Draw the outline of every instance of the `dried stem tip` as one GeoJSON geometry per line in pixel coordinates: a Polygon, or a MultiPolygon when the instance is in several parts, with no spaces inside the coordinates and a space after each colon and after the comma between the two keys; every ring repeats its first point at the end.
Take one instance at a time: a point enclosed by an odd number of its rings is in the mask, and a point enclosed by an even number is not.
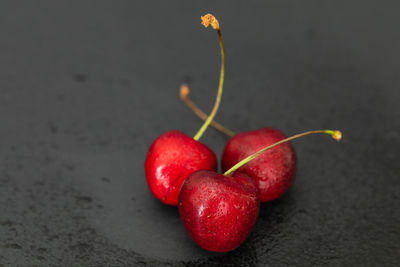
{"type": "Polygon", "coordinates": [[[342,139],[342,135],[341,131],[337,130],[336,129],[333,133],[332,137],[337,141],[340,141],[342,139]]]}
{"type": "Polygon", "coordinates": [[[182,84],[180,88],[180,98],[183,100],[185,100],[188,96],[190,92],[189,88],[188,88],[187,84],[182,84]]]}
{"type": "Polygon", "coordinates": [[[213,29],[218,30],[220,29],[218,20],[211,14],[207,14],[203,16],[201,16],[201,18],[202,22],[201,22],[203,26],[207,27],[206,28],[210,25],[211,25],[213,29]]]}

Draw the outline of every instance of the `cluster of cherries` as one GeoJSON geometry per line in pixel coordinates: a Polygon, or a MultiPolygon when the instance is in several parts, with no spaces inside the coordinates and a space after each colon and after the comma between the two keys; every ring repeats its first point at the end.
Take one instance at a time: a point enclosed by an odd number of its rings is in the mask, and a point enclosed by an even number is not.
{"type": "Polygon", "coordinates": [[[221,69],[219,86],[216,102],[209,117],[189,99],[189,89],[185,85],[181,87],[181,98],[193,111],[205,121],[196,135],[192,138],[179,131],[169,131],[156,138],[150,147],[145,162],[145,171],[149,187],[154,196],[167,205],[178,206],[182,221],[191,238],[203,249],[216,252],[227,252],[233,250],[246,240],[255,224],[259,214],[260,202],[267,202],[277,199],[285,193],[293,182],[296,170],[296,158],[294,149],[289,141],[302,136],[319,133],[329,134],[338,142],[341,138],[341,131],[323,130],[309,131],[286,138],[284,134],[275,128],[267,128],[235,134],[213,120],[218,109],[221,98],[224,79],[225,57],[224,46],[218,20],[211,13],[201,17],[202,23],[206,28],[210,25],[217,31],[221,50],[221,69]],[[231,136],[224,150],[221,161],[223,174],[217,173],[217,158],[214,152],[204,144],[198,141],[204,132],[210,124],[219,130],[231,136]]]}

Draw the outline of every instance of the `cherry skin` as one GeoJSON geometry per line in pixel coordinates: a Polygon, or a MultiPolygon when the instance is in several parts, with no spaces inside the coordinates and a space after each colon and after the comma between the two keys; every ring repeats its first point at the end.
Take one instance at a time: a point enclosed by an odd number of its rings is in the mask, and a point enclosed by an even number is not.
{"type": "MultiPolygon", "coordinates": [[[[278,198],[284,194],[293,182],[296,170],[296,157],[295,152],[291,143],[286,142],[267,151],[238,169],[238,171],[243,172],[253,178],[259,190],[260,194],[261,202],[267,202],[278,198]]],[[[263,148],[286,138],[284,134],[278,130],[273,128],[263,128],[258,130],[243,132],[236,135],[230,139],[224,149],[221,161],[222,169],[224,172],[243,159],[263,148]]]]}
{"type": "Polygon", "coordinates": [[[259,193],[253,180],[247,174],[236,172],[230,177],[210,171],[197,171],[188,177],[183,184],[179,197],[179,211],[181,219],[186,229],[193,240],[197,244],[203,249],[216,252],[225,252],[232,251],[245,241],[251,232],[258,218],[260,202],[259,193]]]}
{"type": "Polygon", "coordinates": [[[204,144],[190,137],[179,131],[173,130],[165,133],[156,138],[150,147],[145,162],[145,171],[149,187],[154,196],[166,204],[176,206],[178,203],[178,197],[183,181],[193,172],[199,170],[205,170],[216,171],[217,167],[217,159],[215,153],[204,144]]]}

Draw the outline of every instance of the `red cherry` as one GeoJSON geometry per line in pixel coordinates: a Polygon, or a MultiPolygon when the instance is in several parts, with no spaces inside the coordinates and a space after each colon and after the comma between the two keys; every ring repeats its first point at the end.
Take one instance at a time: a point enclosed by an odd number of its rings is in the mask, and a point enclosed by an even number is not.
{"type": "Polygon", "coordinates": [[[145,171],[148,184],[152,193],[160,200],[164,203],[170,205],[178,205],[178,195],[184,180],[193,172],[199,170],[205,170],[216,171],[217,167],[217,159],[214,152],[201,142],[197,141],[181,132],[173,130],[163,134],[153,141],[148,152],[145,163],[145,171]]]}
{"type": "Polygon", "coordinates": [[[220,79],[216,101],[214,106],[208,118],[193,138],[190,137],[178,131],[170,131],[163,134],[154,140],[148,152],[145,163],[145,171],[148,184],[153,194],[165,204],[174,205],[178,205],[178,195],[183,182],[192,172],[199,170],[211,170],[215,171],[217,168],[217,160],[215,154],[205,145],[198,141],[209,125],[218,110],[222,95],[224,79],[225,57],[224,46],[218,20],[209,13],[202,18],[202,23],[206,28],[210,25],[217,31],[221,52],[221,64],[220,79]]]}
{"type": "MultiPolygon", "coordinates": [[[[278,198],[286,192],[294,180],[296,169],[296,157],[294,149],[289,141],[267,151],[238,169],[238,171],[243,172],[252,177],[255,181],[260,192],[260,197],[262,202],[270,201],[278,198]]],[[[264,128],[258,130],[243,132],[238,134],[231,138],[225,147],[222,157],[221,163],[223,172],[226,171],[238,162],[264,148],[286,138],[284,134],[278,130],[273,128],[264,128]]]]}
{"type": "Polygon", "coordinates": [[[253,180],[245,174],[237,172],[231,178],[218,173],[209,171],[197,171],[187,178],[182,187],[179,197],[179,210],[182,221],[189,234],[196,244],[206,250],[217,252],[227,252],[235,249],[246,240],[256,222],[259,212],[259,194],[253,180]]]}

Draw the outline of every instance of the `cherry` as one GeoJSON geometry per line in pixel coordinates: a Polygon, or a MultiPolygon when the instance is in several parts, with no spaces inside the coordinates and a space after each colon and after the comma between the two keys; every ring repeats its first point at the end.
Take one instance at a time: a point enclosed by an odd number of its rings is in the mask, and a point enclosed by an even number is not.
{"type": "Polygon", "coordinates": [[[228,177],[218,173],[209,171],[197,171],[190,176],[184,183],[179,196],[179,210],[182,221],[189,234],[196,244],[206,250],[217,252],[227,252],[235,249],[246,240],[255,224],[258,217],[260,202],[258,190],[254,182],[248,175],[241,173],[235,173],[233,177],[228,177]]]}
{"type": "MultiPolygon", "coordinates": [[[[285,193],[293,182],[295,177],[296,167],[297,163],[294,149],[291,143],[285,143],[268,151],[261,156],[240,168],[240,171],[246,173],[254,179],[260,192],[261,201],[266,202],[277,199],[285,193]]],[[[275,143],[286,138],[284,134],[278,130],[273,128],[264,128],[258,130],[242,132],[236,135],[229,140],[224,149],[221,160],[222,171],[226,171],[236,163],[264,147],[275,143]]]]}
{"type": "Polygon", "coordinates": [[[250,234],[259,214],[259,203],[260,201],[259,192],[253,178],[240,170],[245,166],[256,160],[260,155],[268,153],[270,149],[275,149],[280,147],[289,141],[307,135],[319,133],[323,133],[331,135],[335,140],[339,141],[342,135],[340,131],[324,130],[317,130],[303,133],[281,140],[260,150],[253,154],[246,157],[224,173],[223,175],[210,171],[198,171],[191,174],[184,182],[179,197],[179,211],[183,224],[194,242],[204,249],[216,252],[228,252],[238,247],[250,234]]]}
{"type": "Polygon", "coordinates": [[[145,163],[145,168],[148,184],[153,195],[166,204],[173,205],[178,205],[178,197],[179,191],[184,180],[193,172],[197,170],[217,170],[217,159],[215,153],[204,144],[190,137],[179,131],[173,130],[163,134],[156,139],[150,147],[145,163]]]}
{"type": "Polygon", "coordinates": [[[216,101],[211,113],[195,136],[192,138],[179,131],[169,131],[156,138],[151,145],[147,154],[145,162],[145,173],[149,187],[154,196],[166,204],[171,205],[178,205],[178,195],[183,182],[191,173],[197,170],[217,170],[217,159],[213,151],[202,143],[198,141],[209,125],[217,112],[221,99],[223,88],[225,64],[225,51],[218,20],[212,14],[208,14],[202,17],[202,23],[206,28],[210,25],[217,31],[221,52],[221,66],[219,86],[216,101]]]}

